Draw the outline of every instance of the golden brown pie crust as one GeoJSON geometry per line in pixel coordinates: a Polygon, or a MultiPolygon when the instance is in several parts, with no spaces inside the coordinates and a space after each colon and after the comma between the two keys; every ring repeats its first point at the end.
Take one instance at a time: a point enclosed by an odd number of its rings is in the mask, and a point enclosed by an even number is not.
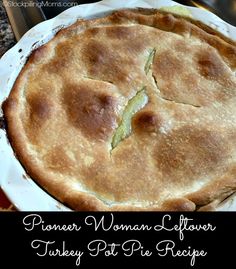
{"type": "Polygon", "coordinates": [[[203,24],[170,14],[151,10],[121,10],[103,18],[88,20],[80,20],[73,25],[60,31],[51,41],[34,51],[19,75],[11,92],[3,106],[9,139],[17,157],[31,177],[55,197],[75,210],[175,210],[179,211],[203,209],[210,210],[236,190],[236,79],[235,75],[236,63],[236,44],[203,24]],[[132,116],[131,134],[121,141],[116,147],[112,149],[112,139],[122,119],[122,114],[129,101],[144,87],[149,102],[132,116]],[[144,71],[151,51],[155,51],[149,71],[144,71]]]}

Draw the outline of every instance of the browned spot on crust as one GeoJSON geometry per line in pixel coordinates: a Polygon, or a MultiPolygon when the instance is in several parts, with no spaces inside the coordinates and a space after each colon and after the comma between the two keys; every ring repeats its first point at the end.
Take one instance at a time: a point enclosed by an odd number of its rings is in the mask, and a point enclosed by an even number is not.
{"type": "Polygon", "coordinates": [[[224,58],[231,68],[235,68],[236,66],[236,48],[230,44],[224,43],[224,46],[222,46],[222,41],[217,35],[216,38],[212,38],[211,36],[206,36],[202,30],[203,29],[196,28],[191,30],[193,31],[191,32],[195,33],[195,35],[200,37],[210,45],[216,49],[224,58]]]}
{"type": "Polygon", "coordinates": [[[112,54],[107,53],[107,49],[108,49],[105,45],[97,41],[90,41],[88,45],[87,43],[86,46],[84,50],[84,57],[87,63],[89,64],[94,65],[104,64],[107,62],[111,61],[113,56],[112,54]]]}
{"type": "Polygon", "coordinates": [[[163,137],[156,149],[155,156],[158,166],[165,175],[173,176],[177,180],[181,180],[181,176],[194,180],[195,176],[200,176],[205,173],[209,173],[218,167],[229,154],[229,149],[225,147],[225,138],[219,133],[202,128],[202,129],[190,126],[185,126],[174,131],[166,137],[163,137]]]}
{"type": "Polygon", "coordinates": [[[169,80],[171,81],[175,75],[177,75],[182,72],[183,72],[184,66],[182,61],[169,51],[165,51],[158,55],[156,53],[156,56],[153,63],[153,69],[154,73],[159,74],[160,78],[161,76],[163,80],[169,80]]]}
{"type": "Polygon", "coordinates": [[[29,105],[30,115],[30,117],[32,121],[36,121],[41,124],[42,124],[48,119],[49,119],[52,113],[52,103],[48,98],[46,95],[39,93],[34,93],[36,94],[32,94],[27,97],[27,101],[29,105]]]}
{"type": "Polygon", "coordinates": [[[122,57],[116,50],[112,50],[109,46],[97,41],[92,40],[84,47],[83,51],[83,55],[82,57],[84,62],[87,66],[88,71],[90,76],[103,78],[109,81],[116,81],[120,83],[125,82],[129,80],[129,75],[126,71],[127,66],[133,68],[134,64],[134,60],[127,57],[122,57]]]}
{"type": "Polygon", "coordinates": [[[162,120],[161,120],[160,116],[159,116],[151,111],[145,111],[137,113],[133,119],[132,123],[134,130],[135,130],[139,132],[154,132],[160,127],[161,123],[162,120]]]}
{"type": "Polygon", "coordinates": [[[48,98],[47,93],[36,92],[32,92],[26,97],[26,101],[27,105],[24,114],[22,114],[22,117],[25,122],[24,129],[25,127],[25,132],[28,138],[31,142],[33,144],[38,144],[41,139],[41,137],[42,133],[46,134],[47,127],[54,114],[55,109],[53,101],[48,98]]]}
{"type": "Polygon", "coordinates": [[[63,60],[64,59],[61,58],[54,60],[42,67],[42,69],[44,69],[50,72],[51,73],[57,73],[61,71],[63,69],[67,68],[67,66],[69,66],[68,62],[63,60]]]}
{"type": "Polygon", "coordinates": [[[89,38],[90,36],[93,37],[95,36],[102,30],[97,27],[95,27],[93,28],[88,29],[86,30],[86,34],[89,38]]]}
{"type": "Polygon", "coordinates": [[[61,172],[68,173],[72,170],[74,166],[74,162],[66,153],[64,149],[58,146],[49,151],[44,158],[46,164],[47,162],[48,168],[61,172]]]}
{"type": "Polygon", "coordinates": [[[183,83],[185,87],[187,87],[191,89],[196,89],[196,91],[200,92],[200,88],[198,88],[202,85],[199,85],[199,80],[196,76],[196,74],[192,73],[187,73],[183,75],[182,80],[183,83]]]}
{"type": "Polygon", "coordinates": [[[119,24],[123,22],[126,22],[126,20],[129,16],[129,12],[127,12],[124,10],[120,11],[119,9],[118,11],[114,13],[110,18],[109,16],[109,21],[113,24],[119,24]]]}
{"type": "Polygon", "coordinates": [[[224,74],[225,73],[225,67],[222,60],[220,58],[218,54],[210,50],[202,50],[197,56],[197,62],[199,69],[200,74],[206,78],[208,79],[217,80],[219,81],[224,74]]]}
{"type": "Polygon", "coordinates": [[[236,66],[236,48],[232,46],[228,45],[229,46],[223,47],[223,49],[225,54],[227,58],[231,60],[232,68],[235,68],[236,66]]]}
{"type": "Polygon", "coordinates": [[[57,73],[64,69],[66,69],[69,67],[75,56],[72,47],[73,47],[72,42],[70,42],[66,41],[68,42],[63,42],[56,47],[55,53],[56,57],[55,57],[46,64],[42,66],[42,69],[46,71],[46,72],[50,72],[57,73]]]}
{"type": "Polygon", "coordinates": [[[173,29],[175,22],[175,18],[170,14],[165,14],[167,15],[162,15],[162,17],[155,17],[154,20],[154,26],[158,28],[161,28],[162,30],[169,31],[173,29]]]}
{"type": "Polygon", "coordinates": [[[115,98],[104,93],[96,92],[92,90],[91,86],[79,85],[70,85],[66,87],[63,98],[68,114],[68,119],[72,122],[74,126],[78,128],[87,136],[93,139],[105,139],[109,137],[112,131],[116,126],[116,116],[115,112],[116,106],[116,102],[115,98]]]}
{"type": "Polygon", "coordinates": [[[186,43],[186,40],[182,39],[180,39],[176,40],[173,44],[173,49],[178,52],[185,53],[183,54],[190,53],[191,53],[191,50],[192,48],[190,44],[186,43]]]}
{"type": "Polygon", "coordinates": [[[132,28],[123,26],[119,26],[115,27],[106,27],[106,33],[109,38],[114,39],[112,38],[117,39],[128,39],[132,38],[132,37],[134,33],[132,30],[132,28]]]}
{"type": "Polygon", "coordinates": [[[187,25],[183,19],[179,19],[181,20],[176,20],[175,24],[174,29],[173,31],[182,35],[187,34],[191,33],[190,32],[190,26],[188,24],[187,25]]]}
{"type": "Polygon", "coordinates": [[[146,42],[148,41],[149,37],[148,35],[143,38],[142,37],[142,33],[134,26],[118,26],[114,27],[106,27],[106,33],[108,37],[112,40],[118,40],[118,42],[117,43],[113,42],[114,51],[119,51],[121,47],[122,46],[122,50],[126,52],[127,52],[126,56],[124,60],[127,60],[127,56],[130,55],[134,55],[134,57],[138,57],[138,56],[142,50],[143,51],[146,47],[146,42]],[[121,39],[123,41],[122,44],[120,43],[121,39]],[[137,38],[137,34],[139,34],[139,38],[137,38]]]}

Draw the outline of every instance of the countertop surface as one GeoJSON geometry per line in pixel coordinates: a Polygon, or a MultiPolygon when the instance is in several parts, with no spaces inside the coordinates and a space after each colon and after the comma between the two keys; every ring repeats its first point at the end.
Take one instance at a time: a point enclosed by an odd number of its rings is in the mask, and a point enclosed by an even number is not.
{"type": "Polygon", "coordinates": [[[9,24],[7,16],[5,10],[3,6],[2,0],[0,0],[0,57],[9,49],[16,43],[10,24],[9,24]]]}
{"type": "MultiPolygon", "coordinates": [[[[2,55],[16,43],[10,24],[9,24],[7,16],[2,3],[2,0],[0,0],[0,57],[1,59],[2,55]]],[[[2,190],[0,188],[0,211],[3,210],[11,210],[14,208],[6,197],[2,190]]],[[[0,87],[1,89],[1,84],[0,87]]]]}

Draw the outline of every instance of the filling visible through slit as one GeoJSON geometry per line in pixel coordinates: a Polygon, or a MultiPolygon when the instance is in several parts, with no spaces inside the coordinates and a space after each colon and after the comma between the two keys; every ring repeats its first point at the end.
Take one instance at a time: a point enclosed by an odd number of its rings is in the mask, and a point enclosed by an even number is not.
{"type": "Polygon", "coordinates": [[[155,47],[154,50],[153,48],[149,54],[147,61],[145,65],[144,70],[146,74],[146,76],[151,68],[151,66],[153,62],[155,55],[156,51],[155,47]]]}
{"type": "Polygon", "coordinates": [[[138,91],[136,95],[128,101],[128,103],[124,110],[120,124],[114,133],[111,145],[113,150],[123,139],[124,139],[130,135],[131,131],[131,120],[134,114],[144,107],[147,103],[148,101],[148,97],[145,91],[147,89],[144,87],[139,91],[138,91]]]}

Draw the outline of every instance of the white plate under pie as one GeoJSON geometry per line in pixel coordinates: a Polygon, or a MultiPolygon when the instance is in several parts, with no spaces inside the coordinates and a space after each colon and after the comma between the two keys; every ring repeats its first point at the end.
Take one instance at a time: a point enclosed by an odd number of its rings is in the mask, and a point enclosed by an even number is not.
{"type": "MultiPolygon", "coordinates": [[[[175,2],[168,0],[135,0],[131,1],[121,0],[117,1],[113,0],[106,0],[91,4],[86,4],[73,7],[65,11],[53,19],[40,23],[27,32],[16,45],[7,52],[0,60],[0,104],[6,99],[13,85],[15,80],[26,61],[32,50],[45,43],[53,37],[56,32],[62,28],[70,25],[80,18],[91,19],[89,18],[101,17],[117,9],[143,7],[144,8],[158,8],[170,6],[181,5],[175,2]]],[[[0,185],[8,197],[18,210],[25,211],[69,211],[71,210],[55,199],[47,193],[30,178],[26,175],[25,171],[15,156],[7,138],[6,132],[0,128],[0,185]]],[[[225,22],[215,15],[205,10],[193,7],[184,6],[190,11],[192,17],[197,20],[201,21],[224,34],[232,39],[236,40],[236,28],[225,22]]],[[[221,211],[236,211],[236,200],[233,195],[217,208],[221,211]]],[[[2,116],[2,111],[0,111],[0,116],[2,116]]]]}

